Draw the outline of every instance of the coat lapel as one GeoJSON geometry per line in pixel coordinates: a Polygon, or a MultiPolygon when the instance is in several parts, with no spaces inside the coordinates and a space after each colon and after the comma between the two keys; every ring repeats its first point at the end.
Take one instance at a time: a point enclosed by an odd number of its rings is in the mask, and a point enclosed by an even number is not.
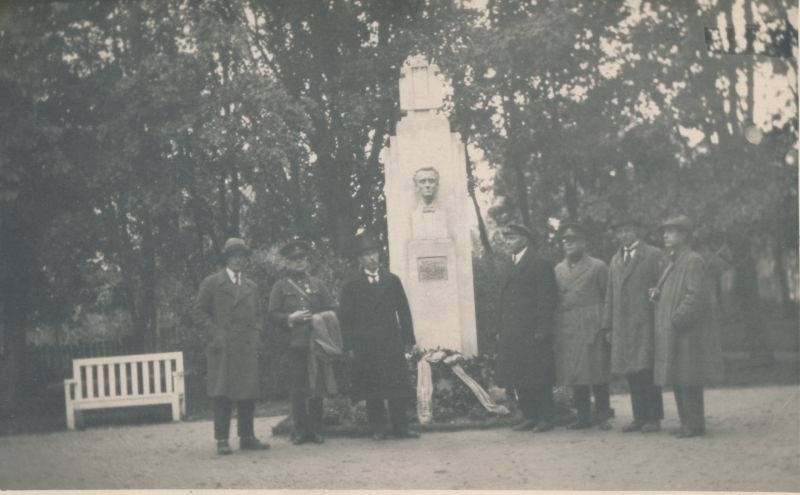
{"type": "MultiPolygon", "coordinates": [[[[624,267],[622,280],[624,285],[625,280],[632,274],[636,267],[639,263],[643,255],[643,246],[641,244],[633,251],[632,258],[627,265],[623,264],[624,267]]],[[[620,260],[622,260],[624,255],[622,249],[620,251],[620,260]]]]}
{"type": "Polygon", "coordinates": [[[564,289],[568,290],[573,289],[575,285],[579,282],[581,278],[591,267],[589,257],[585,255],[575,266],[574,268],[570,269],[567,260],[564,261],[563,279],[564,289]]]}
{"type": "Polygon", "coordinates": [[[220,290],[230,295],[234,301],[234,305],[238,302],[239,298],[239,292],[240,292],[230,279],[226,270],[223,269],[220,273],[220,290]]]}

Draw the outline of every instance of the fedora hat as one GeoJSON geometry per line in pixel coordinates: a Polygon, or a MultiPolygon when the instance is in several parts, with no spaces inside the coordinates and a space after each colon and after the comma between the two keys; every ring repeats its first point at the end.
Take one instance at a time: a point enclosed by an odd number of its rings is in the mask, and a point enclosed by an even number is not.
{"type": "Polygon", "coordinates": [[[223,250],[223,257],[227,258],[233,254],[238,253],[246,255],[250,255],[250,249],[244,241],[243,239],[237,237],[233,237],[226,240],[223,250]]]}
{"type": "Polygon", "coordinates": [[[663,230],[670,227],[681,229],[687,232],[691,233],[693,229],[693,224],[691,220],[685,215],[676,215],[667,218],[660,226],[660,229],[663,230]]]}

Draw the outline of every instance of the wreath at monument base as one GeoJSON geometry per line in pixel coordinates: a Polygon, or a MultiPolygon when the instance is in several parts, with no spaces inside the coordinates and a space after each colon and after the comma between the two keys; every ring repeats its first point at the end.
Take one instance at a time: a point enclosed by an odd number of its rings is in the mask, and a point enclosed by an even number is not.
{"type": "MultiPolygon", "coordinates": [[[[409,418],[414,427],[423,431],[438,431],[485,428],[511,425],[520,420],[515,400],[494,384],[495,356],[487,354],[465,357],[456,351],[437,348],[429,350],[418,350],[406,355],[409,371],[410,387],[417,392],[414,399],[409,402],[409,418]],[[419,378],[418,371],[422,360],[430,367],[431,398],[429,407],[422,407],[416,398],[419,394],[419,378]],[[429,411],[429,420],[420,421],[420,409],[429,411]],[[476,393],[473,389],[476,384],[484,391],[476,393]],[[459,374],[468,376],[468,381],[464,380],[459,374]],[[467,384],[473,381],[472,388],[467,384]]],[[[324,404],[324,417],[325,433],[357,436],[369,434],[365,403],[352,401],[345,396],[325,399],[324,404]]],[[[556,424],[566,424],[575,418],[572,408],[570,391],[565,387],[556,387],[554,394],[556,424]]],[[[288,434],[291,430],[291,418],[286,418],[273,429],[273,435],[288,434]]]]}

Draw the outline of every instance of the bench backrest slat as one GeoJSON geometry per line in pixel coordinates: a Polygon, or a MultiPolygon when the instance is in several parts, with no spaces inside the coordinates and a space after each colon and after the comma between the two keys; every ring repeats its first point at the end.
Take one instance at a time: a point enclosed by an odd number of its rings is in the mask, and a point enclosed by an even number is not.
{"type": "Polygon", "coordinates": [[[76,399],[81,398],[87,399],[124,396],[122,397],[170,393],[177,392],[178,384],[174,382],[174,373],[183,373],[183,352],[178,352],[134,355],[79,359],[73,360],[73,377],[80,383],[76,390],[76,399]]]}

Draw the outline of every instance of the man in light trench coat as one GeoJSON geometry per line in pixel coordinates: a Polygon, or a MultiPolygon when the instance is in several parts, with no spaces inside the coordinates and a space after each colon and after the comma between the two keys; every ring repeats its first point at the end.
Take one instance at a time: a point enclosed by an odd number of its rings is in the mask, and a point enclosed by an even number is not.
{"type": "Polygon", "coordinates": [[[636,220],[628,218],[619,222],[616,227],[621,247],[612,257],[609,269],[608,287],[606,291],[603,328],[611,335],[611,373],[625,375],[630,389],[633,417],[633,422],[622,427],[623,432],[655,432],[660,430],[660,422],[663,417],[663,403],[661,389],[653,383],[654,349],[654,306],[648,297],[648,289],[656,286],[661,272],[662,252],[657,248],[647,244],[641,239],[642,225],[636,220]]]}
{"type": "Polygon", "coordinates": [[[689,438],[703,435],[706,429],[704,413],[704,385],[720,380],[722,373],[722,363],[718,329],[714,320],[709,289],[707,283],[705,262],[701,256],[690,248],[689,241],[693,225],[687,216],[679,215],[668,219],[661,225],[667,263],[656,286],[650,290],[650,298],[656,302],[655,315],[655,384],[662,386],[671,386],[674,391],[681,427],[672,434],[679,438],[689,438]]]}
{"type": "Polygon", "coordinates": [[[232,454],[228,441],[232,408],[235,402],[238,412],[237,427],[241,450],[266,450],[270,446],[258,440],[254,434],[253,418],[255,405],[259,392],[258,348],[263,322],[260,311],[260,300],[256,284],[241,273],[247,264],[250,250],[241,238],[231,238],[226,241],[223,252],[226,267],[203,280],[192,309],[193,320],[209,342],[206,348],[207,366],[207,393],[213,399],[214,415],[214,431],[218,455],[232,454]]]}
{"type": "Polygon", "coordinates": [[[573,397],[578,415],[577,420],[568,426],[569,430],[590,428],[594,422],[600,429],[606,430],[611,428],[609,421],[613,414],[610,407],[609,378],[610,351],[606,336],[602,329],[602,321],[608,269],[604,262],[587,254],[586,229],[579,224],[563,222],[560,228],[560,237],[563,243],[565,258],[554,268],[560,294],[560,300],[557,315],[556,350],[556,373],[558,385],[573,386],[573,397]],[[591,395],[595,398],[595,417],[591,416],[591,395]]]}

